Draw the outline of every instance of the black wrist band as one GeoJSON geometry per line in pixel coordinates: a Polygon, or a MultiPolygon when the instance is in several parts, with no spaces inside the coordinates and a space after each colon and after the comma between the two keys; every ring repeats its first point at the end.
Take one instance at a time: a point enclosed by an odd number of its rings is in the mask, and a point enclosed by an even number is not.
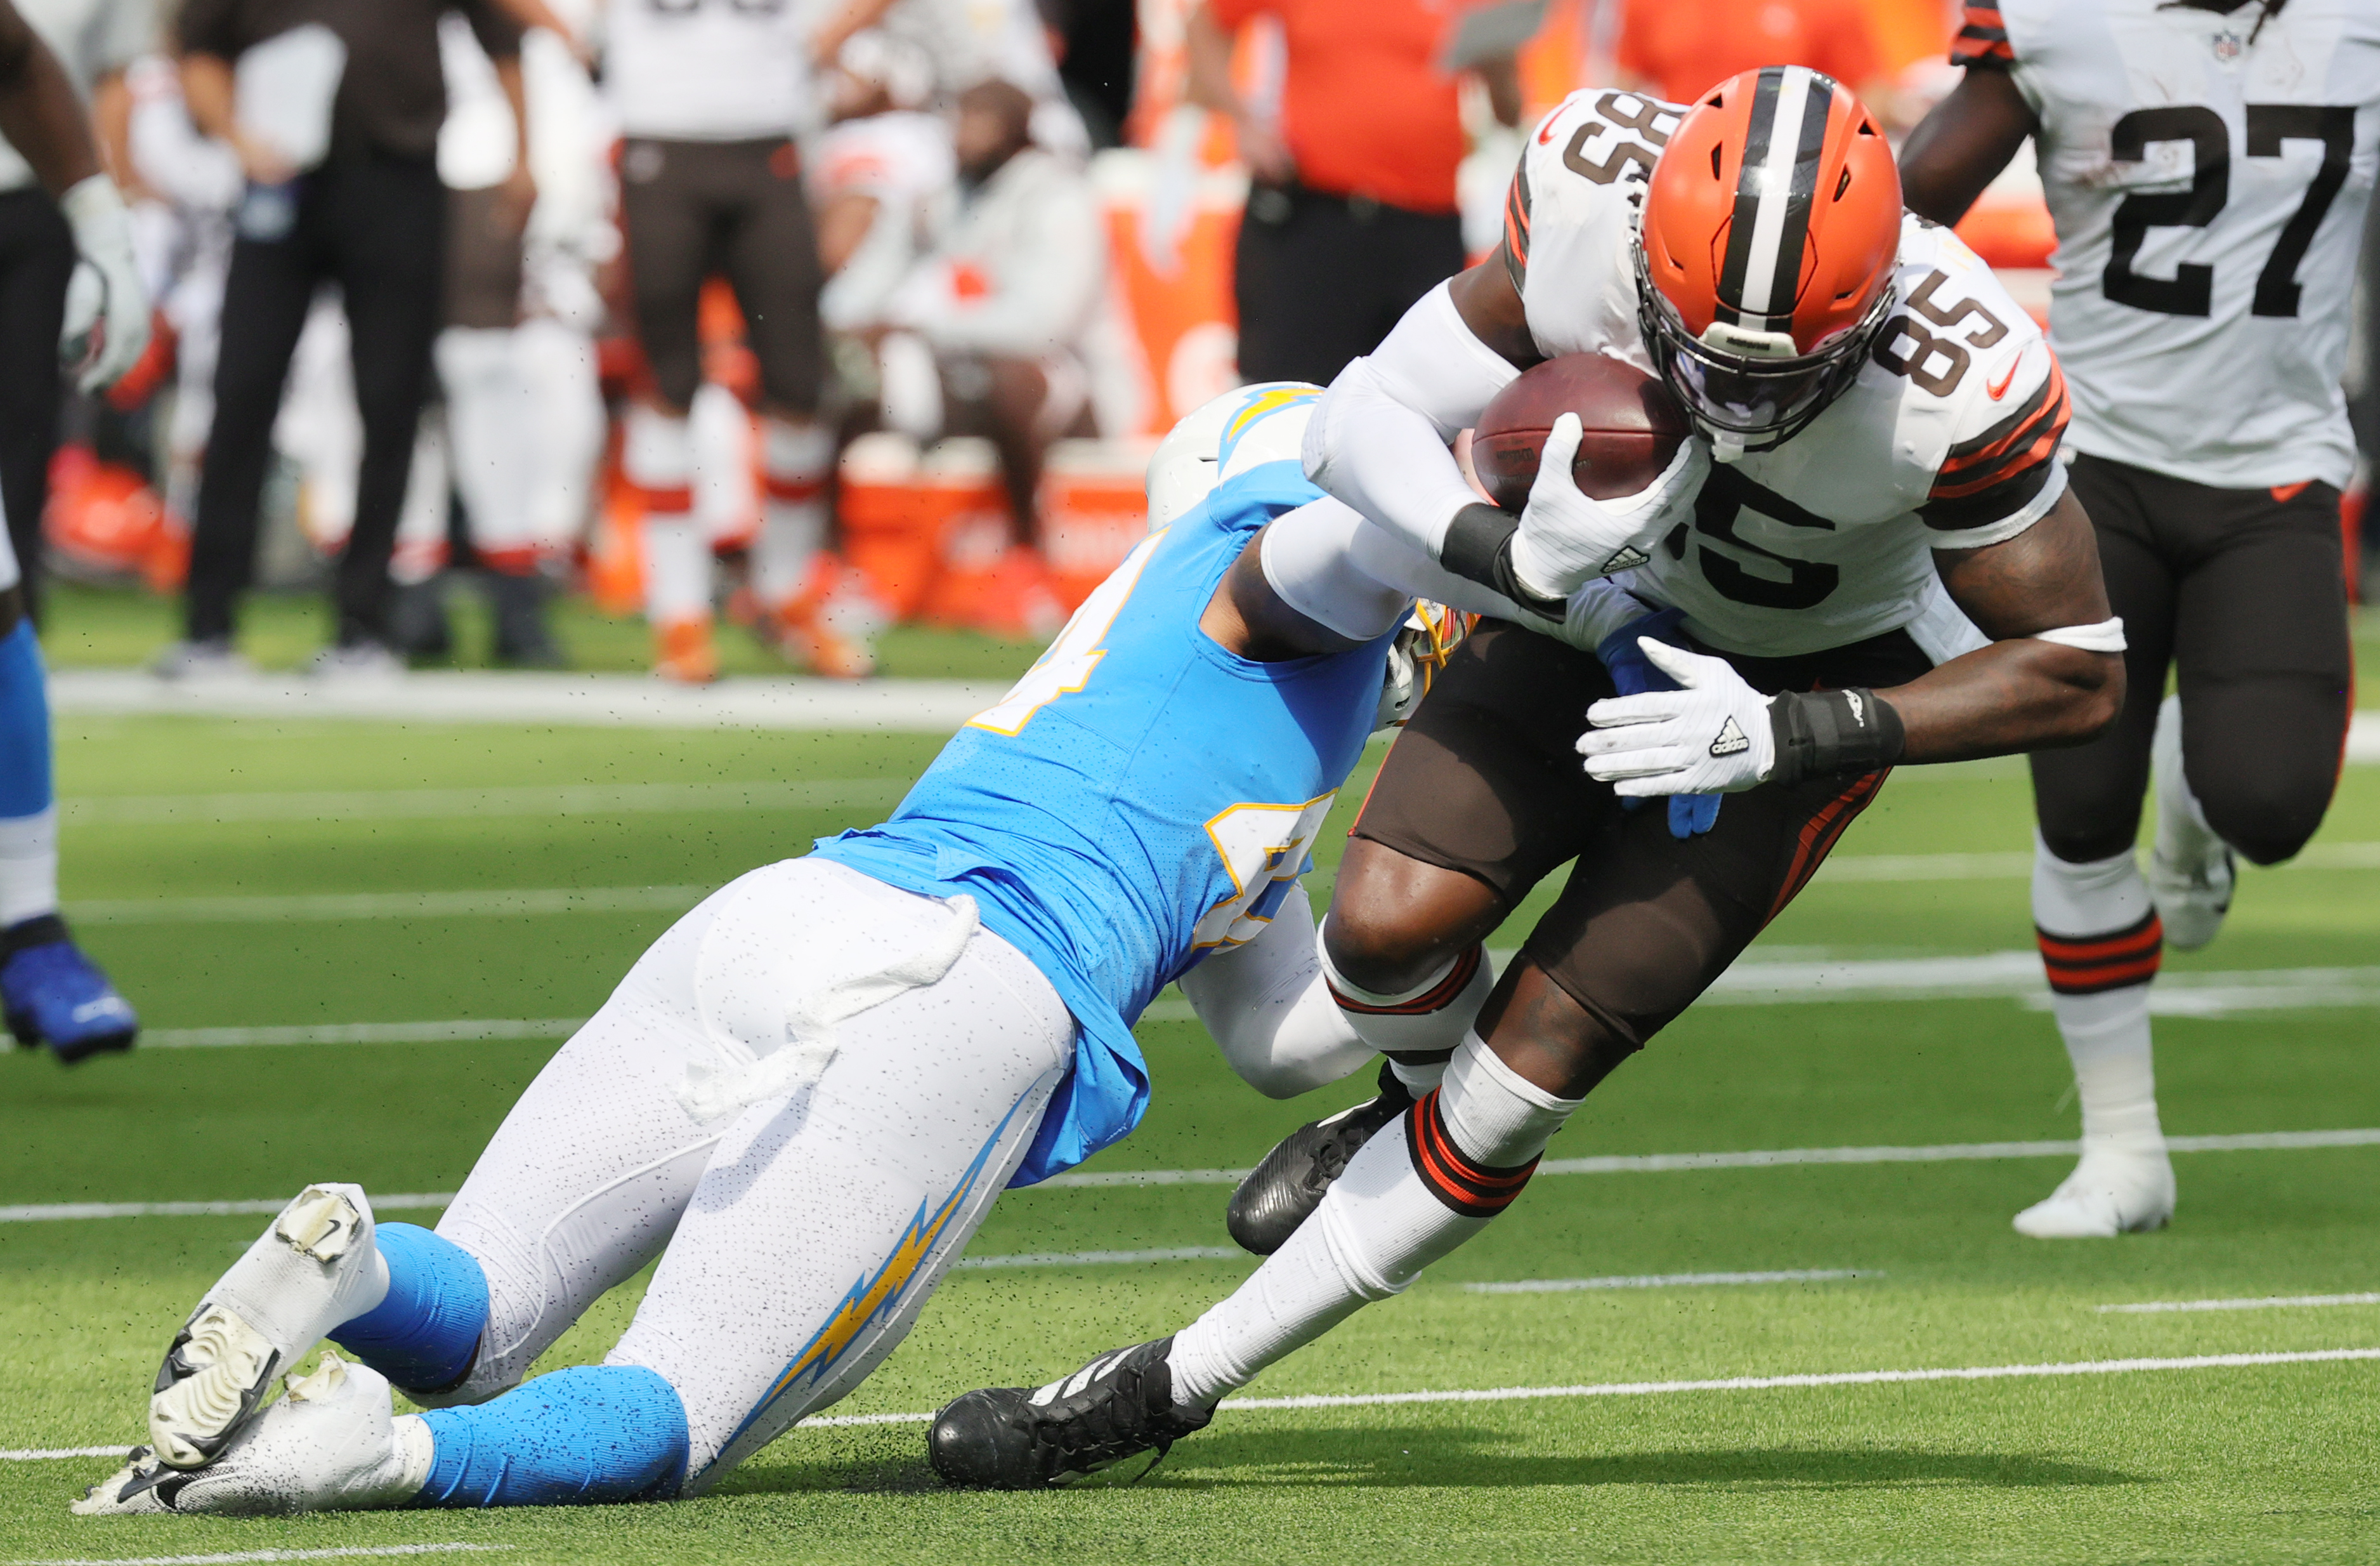
{"type": "Polygon", "coordinates": [[[1890,765],[1901,756],[1905,742],[1905,727],[1894,708],[1866,689],[1846,689],[1805,693],[1789,692],[1776,696],[1769,706],[1776,760],[1769,782],[1791,784],[1813,777],[1866,774],[1890,765]]]}
{"type": "Polygon", "coordinates": [[[1529,612],[1560,622],[1566,617],[1567,600],[1537,593],[1521,583],[1511,557],[1519,521],[1510,513],[1485,504],[1475,503],[1463,508],[1451,521],[1440,549],[1439,563],[1449,571],[1488,587],[1529,612]]]}

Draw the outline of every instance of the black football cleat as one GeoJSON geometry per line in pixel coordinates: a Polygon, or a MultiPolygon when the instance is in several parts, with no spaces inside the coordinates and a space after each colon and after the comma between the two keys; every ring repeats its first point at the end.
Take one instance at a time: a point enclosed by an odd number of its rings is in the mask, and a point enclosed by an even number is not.
{"type": "Polygon", "coordinates": [[[1300,1128],[1274,1147],[1235,1189],[1225,1217],[1231,1237],[1243,1248],[1260,1256],[1274,1254],[1316,1209],[1354,1155],[1377,1132],[1408,1110],[1415,1101],[1388,1061],[1382,1060],[1377,1097],[1300,1128]]]}
{"type": "Polygon", "coordinates": [[[1208,1425],[1213,1410],[1180,1411],[1171,1403],[1170,1337],[1102,1355],[1072,1375],[1039,1389],[984,1389],[963,1394],[938,1413],[929,1434],[929,1459],[937,1474],[953,1487],[1015,1490],[1056,1486],[1111,1466],[1141,1452],[1155,1450],[1160,1460],[1174,1441],[1208,1425]]]}

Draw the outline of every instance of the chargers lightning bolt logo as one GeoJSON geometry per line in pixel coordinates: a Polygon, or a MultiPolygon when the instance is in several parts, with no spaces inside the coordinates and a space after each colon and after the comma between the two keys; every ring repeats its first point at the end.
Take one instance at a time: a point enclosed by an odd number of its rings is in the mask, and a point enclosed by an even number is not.
{"type": "Polygon", "coordinates": [[[835,1309],[774,1379],[722,1450],[759,1422],[779,1400],[804,1381],[814,1388],[840,1364],[869,1327],[892,1317],[935,1246],[978,1184],[992,1154],[1024,1101],[1002,1119],[950,1193],[939,1203],[922,1203],[878,1269],[862,1273],[835,1309]]]}

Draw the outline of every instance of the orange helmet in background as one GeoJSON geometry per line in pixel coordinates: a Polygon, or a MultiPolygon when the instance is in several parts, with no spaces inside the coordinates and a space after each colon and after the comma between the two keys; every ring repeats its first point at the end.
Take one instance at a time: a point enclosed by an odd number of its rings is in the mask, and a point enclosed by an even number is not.
{"type": "Polygon", "coordinates": [[[1732,77],[1704,94],[1671,134],[1649,178],[1636,251],[1640,318],[1646,347],[1660,373],[1725,455],[1775,447],[1803,428],[1852,383],[1888,308],[1902,214],[1898,171],[1882,131],[1852,94],[1826,75],[1800,67],[1768,67],[1732,77]]]}

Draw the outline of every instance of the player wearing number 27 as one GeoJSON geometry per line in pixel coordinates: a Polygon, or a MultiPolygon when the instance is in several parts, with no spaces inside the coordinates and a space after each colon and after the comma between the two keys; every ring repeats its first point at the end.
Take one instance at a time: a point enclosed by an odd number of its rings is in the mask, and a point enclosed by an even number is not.
{"type": "Polygon", "coordinates": [[[2092,1237],[2161,1227],[2176,1196],[2155,1101],[2148,997],[2165,942],[2191,950],[2213,938],[2232,896],[2234,851],[2265,865],[2294,856],[2318,827],[2336,785],[2352,679],[2338,496],[2355,460],[2339,379],[2347,350],[2352,277],[2380,149],[2380,4],[2362,0],[2011,0],[1969,6],[1953,55],[1965,80],[1912,134],[1902,163],[1911,208],[1947,223],[2033,138],[2058,240],[2051,331],[2073,388],[2072,482],[2094,522],[2111,604],[2128,625],[2128,702],[2111,732],[2087,746],[2032,759],[2039,821],[2033,905],[2056,1016],[2076,1072],[2084,1134],[2081,1163],[2049,1197],[2018,1215],[2016,1228],[2034,1237],[2092,1237]],[[2155,845],[2143,878],[2133,846],[2155,759],[2155,845]],[[2179,694],[2164,700],[2169,664],[2179,694]]]}

